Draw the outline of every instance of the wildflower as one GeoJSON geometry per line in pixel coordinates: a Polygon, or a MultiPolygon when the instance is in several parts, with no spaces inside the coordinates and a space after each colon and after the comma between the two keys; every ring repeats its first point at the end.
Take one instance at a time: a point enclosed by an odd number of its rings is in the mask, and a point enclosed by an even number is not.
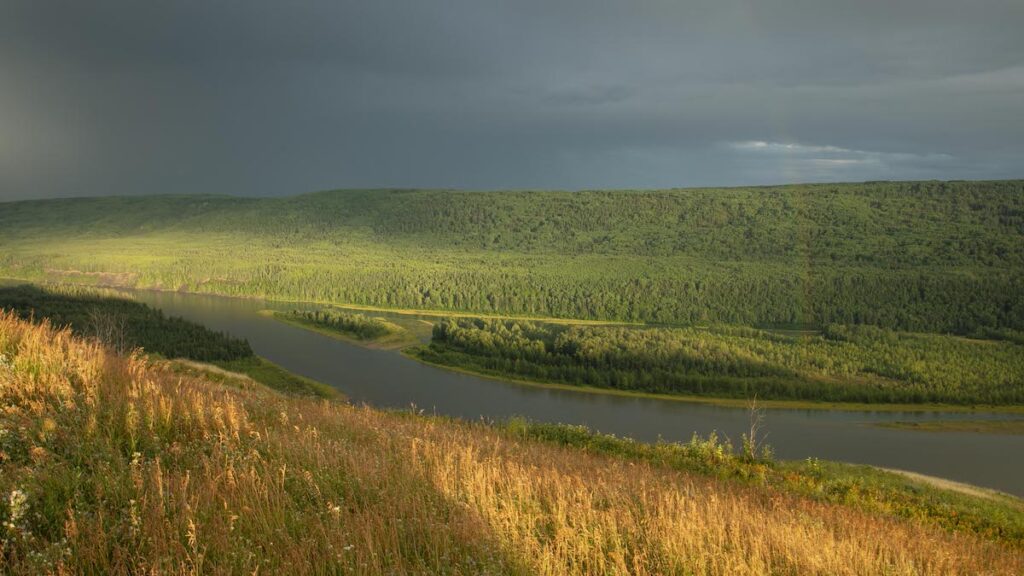
{"type": "Polygon", "coordinates": [[[328,512],[336,518],[340,516],[341,512],[341,506],[328,502],[327,504],[328,512]]]}
{"type": "Polygon", "coordinates": [[[24,516],[27,511],[27,503],[28,497],[24,492],[19,489],[15,489],[10,494],[8,499],[10,512],[9,527],[13,528],[24,516]]]}
{"type": "Polygon", "coordinates": [[[131,530],[133,534],[138,534],[141,528],[141,519],[138,512],[137,501],[134,499],[129,499],[129,517],[131,530]]]}
{"type": "Polygon", "coordinates": [[[48,451],[44,447],[38,446],[33,446],[29,451],[29,455],[33,462],[33,463],[37,464],[42,463],[46,459],[48,455],[48,451]]]}

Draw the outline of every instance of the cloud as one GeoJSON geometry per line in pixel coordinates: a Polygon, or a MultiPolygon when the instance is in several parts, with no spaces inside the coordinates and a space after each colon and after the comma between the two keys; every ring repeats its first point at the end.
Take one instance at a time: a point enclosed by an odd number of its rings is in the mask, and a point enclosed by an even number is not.
{"type": "Polygon", "coordinates": [[[807,144],[758,140],[725,143],[725,147],[736,152],[738,165],[760,167],[760,171],[770,170],[773,166],[782,174],[794,181],[835,181],[853,178],[863,180],[898,178],[932,178],[957,167],[959,162],[955,156],[944,153],[918,153],[859,150],[824,144],[807,144]]]}
{"type": "Polygon", "coordinates": [[[835,146],[816,146],[791,143],[768,142],[757,140],[729,143],[732,148],[742,151],[752,151],[770,153],[774,153],[795,154],[799,155],[829,153],[852,154],[871,154],[867,152],[852,150],[835,146]]]}
{"type": "Polygon", "coordinates": [[[887,152],[859,150],[830,145],[811,145],[753,140],[728,143],[729,147],[741,152],[751,152],[760,154],[779,155],[815,161],[843,163],[884,162],[905,162],[909,161],[924,162],[948,162],[956,159],[952,156],[944,153],[934,153],[920,154],[901,152],[887,152]]]}
{"type": "Polygon", "coordinates": [[[1024,13],[1018,0],[977,0],[966,10],[958,0],[901,0],[894,2],[790,0],[643,0],[595,3],[591,0],[450,0],[442,2],[311,0],[302,3],[102,0],[93,2],[12,0],[4,4],[0,29],[0,199],[63,195],[198,192],[267,195],[334,187],[592,188],[754,184],[825,179],[990,178],[1023,177],[1024,160],[1024,13]]]}

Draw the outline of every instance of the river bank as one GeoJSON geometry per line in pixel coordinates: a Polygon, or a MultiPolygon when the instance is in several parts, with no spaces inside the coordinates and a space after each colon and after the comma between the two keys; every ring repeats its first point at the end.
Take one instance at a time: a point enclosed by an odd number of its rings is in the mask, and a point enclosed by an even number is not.
{"type": "MultiPolygon", "coordinates": [[[[327,384],[343,392],[352,403],[390,409],[408,409],[412,404],[429,413],[468,420],[503,421],[520,415],[534,421],[586,426],[592,430],[645,442],[687,441],[696,433],[704,437],[712,432],[738,440],[750,427],[747,407],[610,394],[581,393],[577,390],[519,384],[431,367],[394,351],[368,349],[259,315],[261,309],[289,310],[289,306],[254,300],[172,292],[130,291],[134,298],[169,313],[248,340],[255,353],[294,373],[327,384]]],[[[978,485],[1023,496],[1024,461],[1006,456],[1024,451],[1024,436],[947,432],[942,434],[878,427],[878,423],[901,421],[922,422],[953,419],[1006,419],[1010,414],[979,412],[878,411],[870,405],[866,411],[775,408],[765,411],[765,429],[779,459],[790,460],[823,459],[901,469],[978,485]]]]}

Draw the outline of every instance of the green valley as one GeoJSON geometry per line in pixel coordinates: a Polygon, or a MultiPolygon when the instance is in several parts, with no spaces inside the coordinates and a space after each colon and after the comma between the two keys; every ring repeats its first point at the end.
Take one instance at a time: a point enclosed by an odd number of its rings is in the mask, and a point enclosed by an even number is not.
{"type": "Polygon", "coordinates": [[[889,182],[747,188],[640,191],[525,192],[474,192],[427,190],[338,191],[265,199],[201,196],[127,197],[30,201],[0,204],[0,274],[24,279],[132,286],[316,302],[473,313],[682,324],[723,323],[759,326],[823,326],[830,323],[876,325],[899,330],[972,334],[987,330],[1024,331],[1024,181],[984,182],[889,182]]]}

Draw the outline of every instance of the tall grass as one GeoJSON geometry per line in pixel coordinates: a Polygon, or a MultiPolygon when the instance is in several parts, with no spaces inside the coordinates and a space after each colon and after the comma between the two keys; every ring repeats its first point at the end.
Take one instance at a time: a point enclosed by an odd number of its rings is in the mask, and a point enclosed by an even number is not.
{"type": "Polygon", "coordinates": [[[535,574],[1012,574],[1024,571],[1020,550],[964,535],[802,498],[689,475],[628,458],[614,458],[527,440],[489,428],[393,414],[322,400],[284,396],[259,386],[230,387],[176,372],[138,356],[123,357],[51,327],[30,325],[0,311],[0,573],[170,573],[535,574]]]}

